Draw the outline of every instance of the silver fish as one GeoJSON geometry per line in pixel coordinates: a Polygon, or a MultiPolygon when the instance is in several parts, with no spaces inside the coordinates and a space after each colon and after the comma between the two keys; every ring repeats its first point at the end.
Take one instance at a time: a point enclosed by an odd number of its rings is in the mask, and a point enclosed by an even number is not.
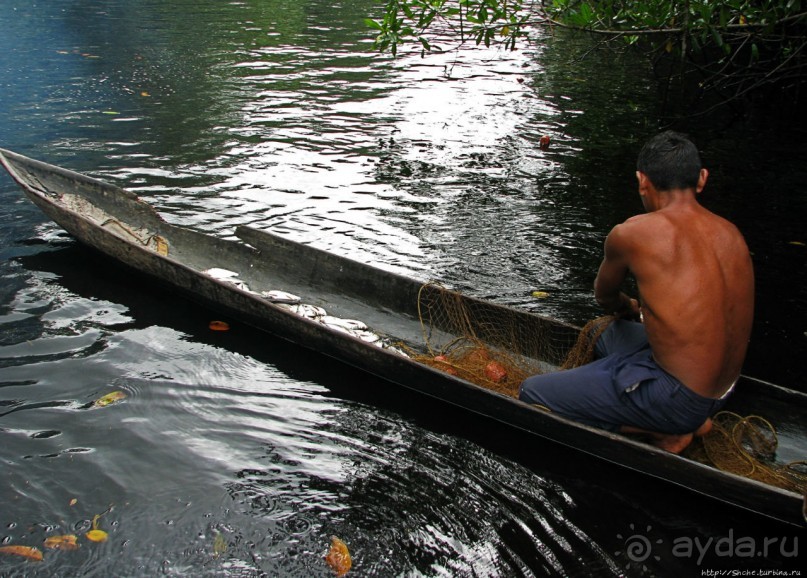
{"type": "Polygon", "coordinates": [[[371,331],[367,330],[355,330],[350,332],[354,336],[360,339],[365,342],[378,344],[379,341],[381,341],[381,337],[375,333],[371,331]]]}
{"type": "Polygon", "coordinates": [[[235,272],[221,268],[214,268],[216,267],[202,271],[202,272],[216,279],[221,280],[225,280],[230,279],[234,277],[238,277],[239,273],[235,272]]]}
{"type": "Polygon", "coordinates": [[[317,320],[322,317],[327,315],[326,311],[320,307],[302,303],[296,304],[280,304],[285,308],[299,315],[313,320],[317,320]]]}
{"type": "Polygon", "coordinates": [[[319,321],[329,326],[337,326],[349,331],[356,331],[367,330],[367,325],[361,321],[350,319],[346,319],[328,315],[326,315],[319,321]]]}
{"type": "Polygon", "coordinates": [[[284,291],[278,290],[272,290],[270,291],[261,291],[260,294],[266,300],[276,303],[286,303],[291,304],[300,302],[300,297],[284,291]]]}
{"type": "Polygon", "coordinates": [[[386,350],[393,352],[407,358],[409,357],[409,355],[399,348],[391,345],[389,344],[385,344],[381,347],[386,350]]]}

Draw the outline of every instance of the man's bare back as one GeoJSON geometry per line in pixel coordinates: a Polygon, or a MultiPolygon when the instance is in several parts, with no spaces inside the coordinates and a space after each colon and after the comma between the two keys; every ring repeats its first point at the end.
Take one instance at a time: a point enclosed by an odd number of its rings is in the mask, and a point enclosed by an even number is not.
{"type": "Polygon", "coordinates": [[[594,296],[602,308],[618,318],[597,337],[593,361],[572,369],[530,376],[520,386],[518,398],[589,425],[619,432],[648,436],[651,443],[678,454],[695,436],[709,431],[712,416],[724,406],[727,392],[739,376],[750,338],[754,300],[753,268],[748,248],[736,226],[702,207],[696,199],[709,178],[694,144],[681,134],[668,131],[647,140],[636,161],[639,193],[646,212],[614,227],[606,239],[604,254],[594,285],[594,296]],[[637,282],[640,300],[629,297],[621,288],[631,273],[637,282]],[[637,323],[640,312],[644,323],[637,323]]]}
{"type": "Polygon", "coordinates": [[[735,226],[701,206],[695,196],[705,185],[708,173],[704,168],[696,188],[659,191],[645,175],[637,173],[641,194],[648,213],[633,217],[613,229],[606,241],[605,257],[595,284],[595,294],[604,306],[611,300],[628,271],[634,274],[639,288],[642,314],[654,358],[660,366],[692,390],[705,397],[718,398],[728,390],[739,376],[749,341],[753,316],[754,286],[752,262],[746,243],[735,226]]]}

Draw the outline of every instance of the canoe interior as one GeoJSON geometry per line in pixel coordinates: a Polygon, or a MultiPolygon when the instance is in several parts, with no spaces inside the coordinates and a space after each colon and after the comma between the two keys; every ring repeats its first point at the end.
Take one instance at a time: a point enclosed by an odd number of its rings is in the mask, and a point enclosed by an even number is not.
{"type": "MultiPolygon", "coordinates": [[[[0,161],[39,208],[78,240],[208,306],[230,312],[253,325],[366,370],[388,380],[637,471],[658,477],[702,494],[792,524],[805,525],[799,495],[711,468],[621,436],[584,426],[534,408],[413,361],[390,350],[342,335],[238,288],[199,273],[214,267],[235,271],[251,291],[282,290],[299,296],[304,303],[324,308],[330,316],[360,320],[390,343],[402,344],[408,351],[425,352],[424,331],[417,303],[439,288],[247,227],[236,228],[237,241],[221,239],[167,223],[153,209],[130,192],[95,179],[0,149],[0,161]],[[158,238],[167,242],[167,254],[160,254],[153,242],[158,238]]],[[[472,323],[471,328],[478,338],[495,348],[517,342],[531,344],[518,353],[549,369],[559,364],[576,339],[579,329],[554,320],[454,293],[471,314],[470,319],[497,319],[497,323],[472,323]]],[[[780,442],[779,459],[784,462],[803,459],[807,427],[807,395],[743,376],[727,409],[743,415],[758,414],[776,425],[780,442]]],[[[457,328],[444,324],[429,328],[433,342],[447,343],[457,335],[457,328]]]]}
{"type": "Polygon", "coordinates": [[[769,422],[775,429],[778,442],[776,454],[776,462],[782,465],[807,459],[807,395],[762,381],[743,377],[724,409],[742,416],[758,416],[769,422]]]}

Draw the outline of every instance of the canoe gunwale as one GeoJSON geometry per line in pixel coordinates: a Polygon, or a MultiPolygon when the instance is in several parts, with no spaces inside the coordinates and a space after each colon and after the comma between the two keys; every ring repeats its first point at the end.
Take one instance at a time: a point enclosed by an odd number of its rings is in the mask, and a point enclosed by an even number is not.
{"type": "MultiPolygon", "coordinates": [[[[224,251],[250,251],[258,260],[272,243],[256,246],[247,239],[278,239],[277,245],[302,247],[324,258],[356,263],[315,248],[304,246],[260,230],[241,226],[236,229],[237,241],[215,238],[165,221],[154,209],[131,192],[99,180],[0,149],[0,161],[32,201],[48,216],[82,243],[131,268],[154,279],[211,308],[224,311],[249,324],[307,348],[324,354],[407,388],[596,457],[669,482],[686,489],[796,526],[806,526],[807,522],[801,513],[802,495],[713,468],[621,435],[585,425],[539,409],[518,400],[475,384],[333,329],[288,310],[259,296],[213,277],[171,255],[162,255],[106,229],[80,213],[57,202],[56,196],[31,184],[37,180],[34,174],[22,175],[29,167],[74,180],[77,186],[85,183],[109,196],[122,195],[126,202],[142,204],[133,214],[147,214],[166,231],[192,231],[194,236],[205,236],[224,251]]],[[[739,385],[806,405],[807,395],[743,375],[739,385]]],[[[385,270],[385,275],[404,285],[415,281],[385,270]]],[[[568,331],[575,327],[535,315],[568,331]]],[[[91,202],[93,190],[84,196],[91,202]]],[[[475,302],[482,300],[462,296],[475,302]]]]}

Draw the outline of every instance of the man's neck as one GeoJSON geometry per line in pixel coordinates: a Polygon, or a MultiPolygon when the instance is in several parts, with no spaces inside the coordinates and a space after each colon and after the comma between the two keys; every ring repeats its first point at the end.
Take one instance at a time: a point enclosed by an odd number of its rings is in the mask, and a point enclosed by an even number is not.
{"type": "Polygon", "coordinates": [[[654,210],[685,210],[699,208],[701,207],[697,200],[695,190],[691,188],[686,189],[674,189],[666,191],[657,191],[655,197],[654,210]]]}

